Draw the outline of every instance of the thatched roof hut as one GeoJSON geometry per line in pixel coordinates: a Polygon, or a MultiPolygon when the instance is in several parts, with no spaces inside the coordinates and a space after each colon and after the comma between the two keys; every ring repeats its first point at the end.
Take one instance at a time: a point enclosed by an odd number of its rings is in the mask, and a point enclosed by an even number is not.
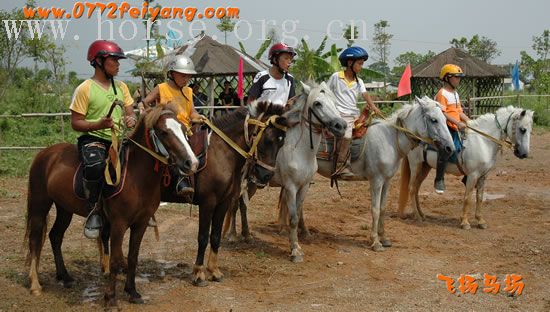
{"type": "MultiPolygon", "coordinates": [[[[422,64],[415,66],[412,70],[412,76],[411,80],[413,95],[421,96],[425,95],[434,96],[443,85],[439,78],[440,71],[443,65],[451,63],[460,66],[463,70],[466,76],[462,81],[458,89],[460,95],[463,103],[467,108],[470,104],[468,99],[472,97],[498,96],[503,94],[504,86],[504,78],[510,75],[500,67],[489,64],[477,58],[458,48],[449,48],[422,64]]],[[[498,100],[494,99],[488,99],[476,103],[477,108],[476,113],[483,113],[487,111],[491,111],[498,106],[498,100]]]]}

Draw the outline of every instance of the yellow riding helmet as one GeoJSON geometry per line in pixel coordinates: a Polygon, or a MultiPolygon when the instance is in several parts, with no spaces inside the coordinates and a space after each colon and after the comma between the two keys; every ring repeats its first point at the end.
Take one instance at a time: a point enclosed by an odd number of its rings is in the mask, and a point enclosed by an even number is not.
{"type": "Polygon", "coordinates": [[[446,76],[451,76],[464,77],[465,75],[461,68],[459,66],[452,64],[447,64],[442,67],[439,78],[443,81],[446,76]]]}

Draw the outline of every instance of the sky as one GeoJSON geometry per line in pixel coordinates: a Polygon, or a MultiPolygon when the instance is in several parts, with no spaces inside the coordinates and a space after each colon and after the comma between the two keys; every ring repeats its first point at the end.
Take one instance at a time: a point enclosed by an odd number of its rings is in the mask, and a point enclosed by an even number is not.
{"type": "MultiPolygon", "coordinates": [[[[405,52],[425,53],[430,50],[439,53],[450,47],[449,41],[453,38],[470,38],[476,34],[487,37],[497,42],[501,55],[493,60],[492,64],[504,64],[513,63],[520,58],[520,51],[524,50],[533,55],[532,36],[540,36],[545,29],[550,29],[550,1],[538,0],[512,1],[508,0],[494,1],[467,0],[455,1],[434,0],[400,1],[387,0],[383,1],[352,0],[342,1],[289,1],[285,0],[271,1],[180,1],[156,0],[164,7],[196,7],[200,13],[207,7],[239,7],[239,26],[235,33],[228,34],[228,44],[238,47],[239,37],[250,54],[254,54],[270,28],[274,28],[278,34],[287,44],[294,45],[302,38],[306,38],[310,46],[316,48],[326,34],[330,36],[327,47],[334,43],[339,47],[346,47],[346,40],[341,38],[342,27],[353,22],[358,26],[359,36],[355,44],[372,51],[372,35],[375,23],[381,20],[389,21],[388,32],[393,35],[390,51],[390,60],[405,52]]],[[[77,72],[80,78],[90,77],[92,71],[85,58],[89,44],[97,39],[109,39],[108,21],[102,24],[102,35],[98,34],[97,14],[90,19],[84,18],[69,20],[65,39],[55,41],[68,49],[65,58],[68,62],[67,69],[77,72]]],[[[113,38],[125,51],[145,47],[145,28],[139,20],[126,17],[113,20],[113,38]],[[134,35],[134,23],[138,31],[134,35]]],[[[190,31],[196,35],[203,26],[207,33],[223,43],[223,34],[216,29],[217,19],[196,19],[192,24],[184,20],[172,20],[171,28],[180,31],[183,42],[191,38],[190,31]]],[[[36,0],[37,6],[48,7],[55,6],[72,11],[74,1],[64,0],[54,1],[36,0]]],[[[10,10],[23,7],[26,1],[1,1],[0,10],[10,10]]],[[[121,79],[127,79],[125,71],[132,69],[132,61],[122,61],[121,79]]],[[[130,5],[142,9],[142,1],[127,0],[130,5]]],[[[161,33],[166,33],[168,20],[162,20],[161,33]]],[[[112,0],[120,6],[121,0],[112,0]]],[[[366,64],[372,63],[372,57],[366,64]]],[[[104,15],[102,21],[108,19],[104,15]]]]}

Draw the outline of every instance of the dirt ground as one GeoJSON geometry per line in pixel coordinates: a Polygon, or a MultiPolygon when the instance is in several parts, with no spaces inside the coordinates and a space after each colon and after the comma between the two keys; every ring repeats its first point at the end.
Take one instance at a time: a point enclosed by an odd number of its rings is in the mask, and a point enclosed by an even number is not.
{"type": "MultiPolygon", "coordinates": [[[[530,157],[520,161],[509,151],[505,151],[487,182],[484,214],[489,226],[486,230],[478,229],[471,211],[472,230],[459,229],[463,189],[459,178],[448,176],[446,195],[436,195],[432,190],[433,170],[421,190],[421,202],[428,219],[422,223],[410,219],[402,220],[396,216],[398,175],[394,178],[388,205],[386,230],[394,246],[376,254],[369,248],[371,221],[368,182],[341,182],[342,199],[329,185],[328,180],[317,176],[305,200],[305,219],[313,235],[301,244],[306,256],[303,263],[296,264],[289,261],[288,236],[278,234],[276,203],[279,189],[267,188],[253,198],[249,216],[254,238],[252,242],[223,243],[220,255],[220,266],[226,278],[220,283],[212,282],[205,288],[191,286],[190,275],[196,252],[198,209],[187,205],[164,205],[156,213],[160,228],[161,241],[156,243],[152,229],[146,233],[141,249],[137,286],[147,303],[138,306],[129,304],[123,295],[119,297],[120,308],[129,311],[457,311],[550,311],[550,292],[547,287],[550,270],[550,132],[538,130],[532,136],[530,157]],[[521,295],[510,295],[504,291],[506,274],[521,274],[525,286],[521,295]],[[472,275],[479,286],[475,294],[460,292],[458,279],[462,273],[472,275]],[[484,293],[484,273],[496,276],[501,288],[498,294],[484,293]],[[449,293],[444,281],[437,279],[438,274],[453,277],[456,294],[449,293]]],[[[5,178],[0,181],[0,311],[70,311],[74,310],[93,311],[102,308],[104,280],[98,264],[96,243],[82,236],[83,218],[75,217],[67,233],[63,248],[68,270],[77,281],[73,288],[65,289],[55,279],[55,270],[50,244],[46,241],[40,265],[40,279],[44,293],[38,297],[29,296],[23,244],[26,197],[26,179],[5,178]]],[[[118,293],[122,294],[122,282],[118,293]]]]}

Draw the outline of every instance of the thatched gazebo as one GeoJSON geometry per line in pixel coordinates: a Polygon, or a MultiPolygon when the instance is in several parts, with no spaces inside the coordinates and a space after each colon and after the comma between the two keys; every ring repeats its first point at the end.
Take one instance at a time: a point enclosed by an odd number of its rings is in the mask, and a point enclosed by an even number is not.
{"type": "Polygon", "coordinates": [[[208,96],[208,105],[212,107],[223,89],[223,82],[227,80],[231,82],[232,87],[235,89],[237,85],[239,64],[241,57],[243,60],[244,89],[246,93],[254,77],[258,72],[269,68],[266,64],[231,46],[220,43],[206,35],[203,35],[174,50],[160,59],[154,62],[154,66],[144,72],[135,71],[134,74],[142,77],[142,94],[146,93],[145,88],[149,88],[157,82],[164,80],[165,76],[163,69],[164,64],[169,60],[176,55],[184,54],[190,56],[194,63],[198,74],[194,76],[192,83],[199,83],[201,91],[208,96]]]}
{"type": "MultiPolygon", "coordinates": [[[[460,96],[463,104],[467,109],[471,110],[469,98],[478,97],[499,96],[503,94],[504,88],[504,80],[509,74],[501,68],[497,66],[489,64],[473,56],[458,48],[449,48],[422,64],[415,66],[412,70],[411,86],[413,95],[421,96],[425,95],[434,96],[442,86],[439,76],[442,66],[449,63],[456,64],[462,68],[466,76],[462,80],[458,90],[460,96]]],[[[475,102],[477,114],[492,111],[499,107],[499,99],[487,99],[475,102]]]]}

